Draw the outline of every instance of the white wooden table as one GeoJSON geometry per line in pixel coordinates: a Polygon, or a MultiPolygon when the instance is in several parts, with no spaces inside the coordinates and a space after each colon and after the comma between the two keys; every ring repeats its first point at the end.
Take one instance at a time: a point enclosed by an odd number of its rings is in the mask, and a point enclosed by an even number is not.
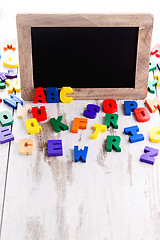
{"type": "MultiPolygon", "coordinates": [[[[111,127],[104,133],[101,133],[98,139],[93,140],[88,137],[94,132],[92,128],[95,123],[104,124],[104,120],[105,114],[102,109],[102,101],[74,101],[68,104],[61,103],[45,104],[34,104],[30,102],[32,106],[36,106],[45,105],[47,110],[48,118],[46,122],[41,122],[42,132],[34,135],[28,135],[24,124],[26,119],[32,118],[31,112],[23,119],[18,119],[17,115],[17,111],[0,102],[0,111],[7,110],[11,112],[14,117],[14,122],[12,127],[10,127],[15,139],[13,142],[0,145],[0,196],[1,240],[79,240],[83,239],[88,240],[156,240],[160,239],[160,156],[156,157],[155,165],[144,164],[139,161],[140,156],[143,152],[146,145],[157,148],[159,148],[159,144],[153,143],[149,141],[149,133],[151,128],[155,126],[160,126],[160,118],[158,110],[152,114],[149,122],[143,123],[138,123],[133,114],[130,116],[124,116],[124,106],[123,101],[117,101],[119,118],[118,124],[119,128],[116,130],[111,127]],[[83,117],[83,112],[89,102],[100,106],[101,110],[96,119],[92,120],[88,120],[87,130],[79,130],[78,134],[71,133],[72,124],[74,117],[83,117]],[[47,140],[52,139],[63,139],[63,157],[48,157],[47,148],[47,140]],[[141,142],[130,144],[128,136],[123,133],[125,127],[136,125],[140,126],[140,133],[144,134],[145,140],[141,142]],[[18,147],[19,139],[28,137],[34,139],[34,153],[30,156],[23,156],[18,153],[18,147]],[[110,153],[106,151],[106,139],[107,135],[119,135],[121,138],[121,154],[114,151],[110,153]],[[63,115],[63,122],[69,126],[69,131],[55,133],[50,123],[49,118],[56,117],[63,115]],[[85,146],[89,146],[87,161],[85,164],[81,162],[75,163],[73,151],[74,145],[78,145],[81,149],[85,146]]],[[[0,96],[3,98],[8,95],[7,90],[0,90],[0,96]]],[[[10,50],[6,53],[3,53],[1,44],[2,59],[8,53],[17,55],[10,50]]],[[[0,59],[0,71],[7,71],[0,59]]],[[[139,106],[144,106],[144,101],[137,101],[139,106]]],[[[157,87],[156,95],[160,97],[160,91],[157,87]]],[[[148,95],[153,97],[153,93],[148,95]]]]}

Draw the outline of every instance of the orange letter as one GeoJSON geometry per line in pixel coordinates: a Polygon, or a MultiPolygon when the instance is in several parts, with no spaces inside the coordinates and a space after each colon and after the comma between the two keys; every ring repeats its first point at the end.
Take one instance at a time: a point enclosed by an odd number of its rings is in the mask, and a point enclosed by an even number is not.
{"type": "Polygon", "coordinates": [[[158,107],[159,110],[160,108],[160,99],[158,97],[154,97],[153,100],[149,99],[146,99],[145,102],[149,109],[151,113],[154,113],[158,107]]]}
{"type": "Polygon", "coordinates": [[[72,127],[72,133],[78,133],[78,129],[86,129],[87,127],[87,125],[88,119],[84,118],[74,118],[73,124],[72,127]]]}

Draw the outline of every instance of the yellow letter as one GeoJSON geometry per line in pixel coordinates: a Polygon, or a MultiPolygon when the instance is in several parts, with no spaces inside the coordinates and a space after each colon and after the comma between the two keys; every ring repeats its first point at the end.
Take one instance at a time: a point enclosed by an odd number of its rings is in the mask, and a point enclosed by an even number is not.
{"type": "Polygon", "coordinates": [[[42,129],[40,125],[38,125],[37,119],[33,118],[32,119],[28,119],[25,121],[25,125],[27,130],[29,134],[33,134],[38,133],[42,131],[42,129]]]}
{"type": "Polygon", "coordinates": [[[72,102],[73,98],[71,97],[67,97],[66,94],[69,93],[73,93],[73,89],[70,87],[62,87],[60,91],[60,100],[64,103],[68,103],[72,102]]]}
{"type": "Polygon", "coordinates": [[[3,63],[6,67],[13,68],[17,68],[19,66],[19,62],[18,59],[17,59],[9,56],[5,58],[3,62],[3,63]]]}
{"type": "Polygon", "coordinates": [[[13,78],[15,79],[6,79],[5,82],[9,87],[8,89],[8,93],[12,93],[13,91],[20,92],[20,88],[18,84],[18,78],[13,78]]]}
{"type": "Polygon", "coordinates": [[[105,125],[95,123],[93,127],[93,129],[96,131],[91,135],[90,136],[91,139],[95,139],[98,138],[99,134],[101,133],[99,132],[105,132],[107,130],[107,126],[105,125]]]}
{"type": "MultiPolygon", "coordinates": [[[[156,70],[155,72],[154,70],[154,79],[155,79],[159,81],[160,81],[160,72],[156,70]]],[[[157,86],[160,86],[160,82],[159,83],[158,81],[157,86]]]]}
{"type": "Polygon", "coordinates": [[[160,141],[160,135],[157,134],[160,134],[160,127],[153,127],[150,131],[150,133],[149,138],[151,142],[159,143],[160,141]]]}

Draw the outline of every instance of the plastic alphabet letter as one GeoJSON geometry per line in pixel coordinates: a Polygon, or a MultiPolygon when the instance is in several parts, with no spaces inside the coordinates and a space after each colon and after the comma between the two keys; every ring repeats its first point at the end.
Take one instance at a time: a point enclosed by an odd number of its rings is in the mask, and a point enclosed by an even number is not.
{"type": "Polygon", "coordinates": [[[117,112],[117,105],[116,100],[112,99],[107,99],[103,101],[103,111],[106,113],[113,113],[117,112]]]}
{"type": "Polygon", "coordinates": [[[125,113],[126,116],[130,116],[131,114],[131,110],[133,113],[134,109],[135,109],[139,106],[138,105],[136,101],[124,101],[124,105],[125,113]]]}
{"type": "Polygon", "coordinates": [[[65,103],[69,103],[72,102],[73,98],[74,97],[70,97],[66,96],[66,94],[71,93],[73,93],[73,89],[70,87],[62,87],[60,91],[60,98],[61,102],[65,103]]]}
{"type": "Polygon", "coordinates": [[[33,134],[38,133],[42,131],[42,129],[40,125],[38,125],[37,119],[33,118],[32,119],[28,119],[25,121],[25,125],[28,133],[31,134],[33,134]]]}
{"type": "Polygon", "coordinates": [[[149,138],[151,142],[160,143],[160,134],[159,136],[160,132],[160,127],[153,127],[152,129],[151,127],[149,138]]]}
{"type": "Polygon", "coordinates": [[[15,79],[10,80],[12,79],[6,79],[5,82],[9,87],[8,89],[8,93],[12,93],[13,91],[20,92],[20,88],[18,82],[18,78],[13,78],[15,79]]]}
{"type": "Polygon", "coordinates": [[[106,144],[107,152],[111,152],[112,150],[113,149],[118,152],[121,152],[121,148],[119,147],[121,140],[122,139],[118,136],[107,136],[107,140],[106,144]]]}
{"type": "Polygon", "coordinates": [[[153,71],[156,69],[156,64],[150,56],[149,70],[150,71],[148,72],[153,71]]]}
{"type": "Polygon", "coordinates": [[[6,84],[2,82],[1,78],[0,81],[0,89],[2,89],[6,88],[6,84]]]}
{"type": "Polygon", "coordinates": [[[146,163],[151,164],[153,165],[155,161],[155,158],[154,157],[158,155],[159,151],[158,149],[152,148],[148,146],[145,146],[144,151],[145,153],[141,155],[140,160],[141,162],[145,162],[146,163]]]}
{"type": "Polygon", "coordinates": [[[62,144],[62,140],[48,140],[48,154],[49,158],[51,156],[62,156],[63,154],[62,144]]]}
{"type": "MultiPolygon", "coordinates": [[[[155,70],[154,73],[154,79],[156,79],[156,80],[160,81],[160,71],[159,70],[155,70]]],[[[157,85],[158,87],[158,84],[157,85]]]]}
{"type": "Polygon", "coordinates": [[[5,73],[6,78],[10,79],[17,78],[17,75],[14,70],[10,69],[9,68],[8,73],[5,73]]]}
{"type": "Polygon", "coordinates": [[[20,139],[19,142],[18,152],[23,155],[32,155],[33,151],[33,139],[29,139],[31,138],[27,139],[20,139]]]}
{"type": "Polygon", "coordinates": [[[62,123],[63,116],[59,116],[57,119],[53,118],[50,119],[51,124],[57,134],[59,132],[62,130],[64,131],[69,129],[70,128],[66,125],[62,123]]]}
{"type": "Polygon", "coordinates": [[[3,144],[14,140],[14,138],[13,134],[12,134],[7,126],[3,127],[1,127],[0,130],[0,143],[3,144]]]}
{"type": "Polygon", "coordinates": [[[87,127],[87,125],[88,119],[84,118],[74,118],[73,124],[72,127],[72,133],[78,133],[78,130],[81,129],[86,129],[87,127]]]}
{"type": "Polygon", "coordinates": [[[154,55],[159,58],[160,58],[160,45],[158,42],[151,50],[150,54],[153,55],[154,55]]]}
{"type": "Polygon", "coordinates": [[[99,114],[100,108],[98,105],[92,104],[88,104],[87,106],[87,110],[84,110],[83,115],[86,117],[91,119],[95,119],[97,115],[98,112],[99,114]]]}
{"type": "Polygon", "coordinates": [[[3,61],[4,66],[11,68],[17,68],[19,66],[19,62],[18,59],[15,58],[10,56],[7,56],[3,61]]]}
{"type": "Polygon", "coordinates": [[[155,112],[157,108],[160,109],[160,99],[158,97],[154,97],[153,100],[149,99],[146,99],[145,102],[148,107],[150,112],[153,113],[155,112]]]}
{"type": "Polygon", "coordinates": [[[160,82],[159,80],[156,86],[159,87],[160,87],[160,82]]]}
{"type": "Polygon", "coordinates": [[[16,39],[8,40],[10,39],[5,39],[4,44],[4,48],[3,46],[4,50],[10,49],[15,50],[16,48],[16,39]]]}
{"type": "Polygon", "coordinates": [[[24,118],[26,114],[31,108],[30,104],[26,104],[24,107],[22,106],[18,103],[17,112],[18,113],[18,117],[19,119],[23,119],[24,118]]]}
{"type": "Polygon", "coordinates": [[[15,109],[17,109],[17,103],[21,103],[19,104],[23,105],[23,101],[17,97],[13,94],[11,94],[10,97],[10,99],[5,98],[3,99],[4,103],[15,109]]]}
{"type": "Polygon", "coordinates": [[[4,72],[0,72],[0,80],[1,78],[2,82],[5,82],[6,78],[7,79],[5,74],[7,73],[4,72]]]}
{"type": "Polygon", "coordinates": [[[93,127],[93,128],[95,131],[91,136],[90,134],[90,138],[93,139],[99,138],[98,137],[101,131],[102,132],[106,132],[107,128],[107,126],[105,125],[95,123],[93,127]]]}
{"type": "Polygon", "coordinates": [[[88,146],[85,146],[83,151],[82,149],[78,150],[78,146],[74,146],[74,156],[75,162],[79,162],[77,161],[82,160],[83,163],[86,163],[86,159],[88,151],[88,146]]]}
{"type": "Polygon", "coordinates": [[[58,103],[60,101],[59,96],[58,88],[56,87],[47,87],[46,89],[47,103],[58,103]]]}
{"type": "Polygon", "coordinates": [[[36,90],[33,103],[38,103],[39,101],[43,103],[47,103],[43,88],[44,87],[38,87],[36,90]]]}
{"type": "Polygon", "coordinates": [[[146,122],[150,120],[150,114],[148,110],[149,109],[147,109],[143,107],[139,107],[141,108],[136,108],[134,111],[135,116],[137,121],[140,122],[146,122]]]}
{"type": "Polygon", "coordinates": [[[148,89],[150,93],[154,94],[156,89],[157,88],[155,88],[158,82],[158,80],[153,80],[153,82],[150,78],[148,81],[148,89]]]}
{"type": "Polygon", "coordinates": [[[40,108],[41,109],[37,110],[37,107],[32,107],[32,110],[33,118],[36,118],[38,122],[44,121],[47,120],[47,115],[46,111],[45,106],[40,106],[40,108]]]}
{"type": "Polygon", "coordinates": [[[131,134],[130,138],[129,136],[129,141],[132,143],[140,141],[143,141],[144,139],[144,138],[143,134],[137,134],[138,131],[139,133],[139,129],[137,125],[133,126],[125,128],[124,127],[124,131],[126,135],[131,134]]]}
{"type": "Polygon", "coordinates": [[[118,123],[117,125],[118,120],[118,116],[119,118],[118,114],[112,114],[106,113],[105,118],[105,124],[107,127],[108,128],[109,128],[111,124],[114,129],[118,129],[118,123]]]}
{"type": "Polygon", "coordinates": [[[9,111],[2,111],[4,112],[0,112],[0,122],[3,127],[6,126],[12,125],[14,120],[13,116],[11,115],[9,111]]]}

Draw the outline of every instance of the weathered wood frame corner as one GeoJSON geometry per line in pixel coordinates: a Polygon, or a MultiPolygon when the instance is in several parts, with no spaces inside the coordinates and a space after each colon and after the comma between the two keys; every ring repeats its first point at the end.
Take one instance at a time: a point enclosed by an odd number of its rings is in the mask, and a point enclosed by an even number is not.
{"type": "Polygon", "coordinates": [[[139,27],[138,43],[137,52],[136,68],[135,81],[135,88],[75,88],[72,95],[74,99],[104,99],[108,98],[123,99],[144,99],[147,95],[148,76],[149,68],[149,63],[151,42],[153,25],[153,16],[150,14],[17,14],[16,18],[17,24],[18,47],[19,51],[20,72],[21,86],[21,92],[23,100],[33,100],[35,91],[34,86],[33,74],[32,53],[31,31],[31,27],[86,27],[84,26],[93,27],[139,27]]]}

